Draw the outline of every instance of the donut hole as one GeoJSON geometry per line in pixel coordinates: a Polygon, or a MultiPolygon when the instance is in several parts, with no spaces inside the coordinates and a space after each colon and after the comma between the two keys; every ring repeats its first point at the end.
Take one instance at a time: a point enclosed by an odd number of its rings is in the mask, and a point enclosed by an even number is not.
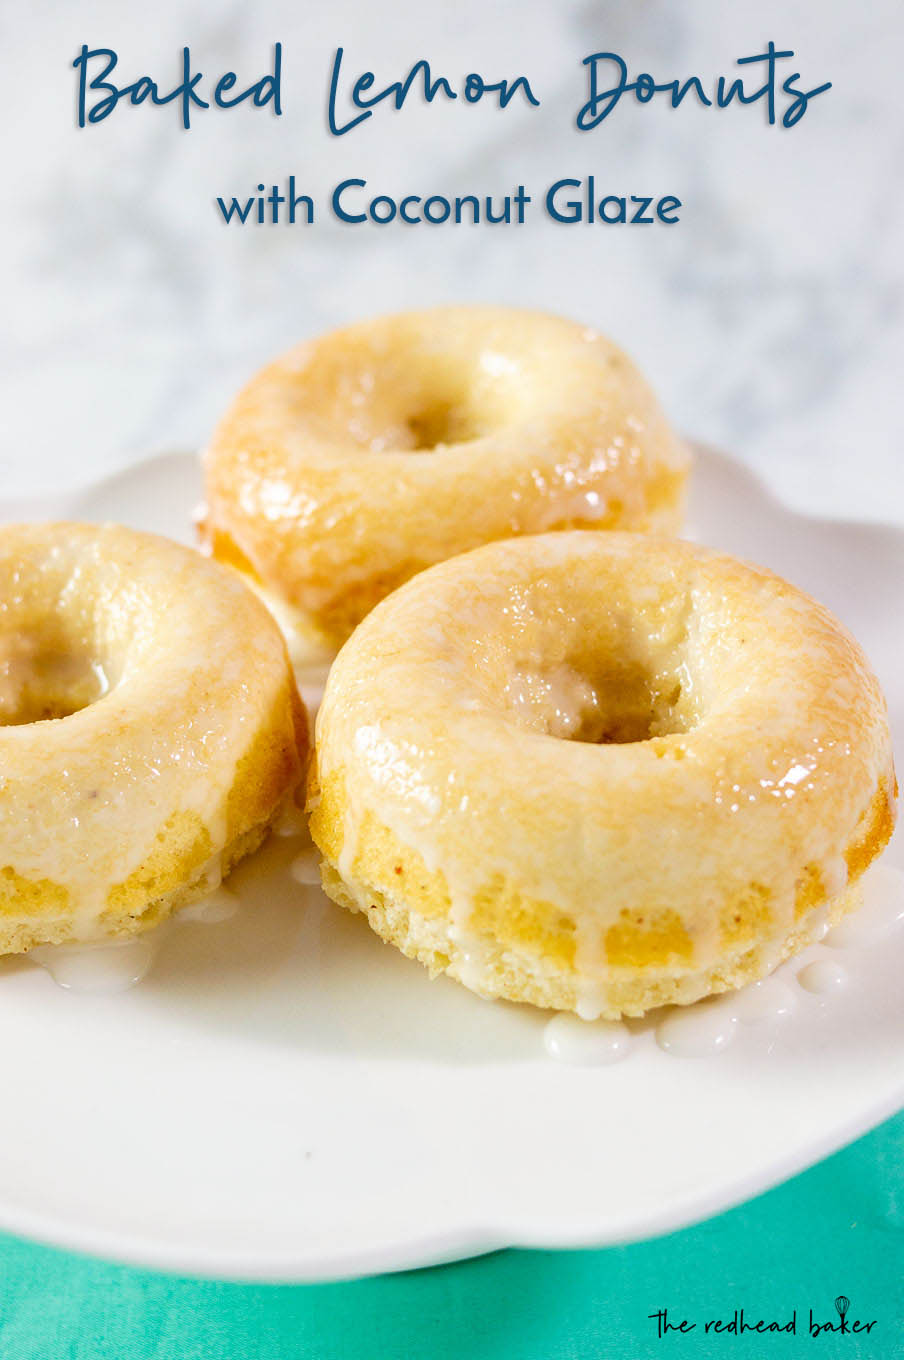
{"type": "Polygon", "coordinates": [[[0,632],[0,726],[16,726],[68,717],[96,702],[111,688],[111,681],[106,668],[85,640],[69,635],[59,619],[48,619],[28,628],[0,632]]]}
{"type": "Polygon", "coordinates": [[[478,414],[463,401],[439,400],[431,403],[408,417],[406,422],[410,438],[409,451],[422,452],[441,446],[448,446],[470,442],[480,438],[489,432],[488,423],[479,421],[478,414]]]}
{"type": "Polygon", "coordinates": [[[520,417],[533,397],[521,364],[507,355],[482,352],[475,356],[472,344],[461,344],[461,337],[446,336],[441,345],[417,327],[409,331],[402,327],[392,346],[377,342],[374,337],[345,337],[343,343],[325,344],[305,363],[293,386],[288,418],[300,433],[336,449],[352,447],[376,453],[424,453],[479,441],[520,417]]]}
{"type": "MultiPolygon", "coordinates": [[[[698,639],[697,613],[691,596],[659,582],[625,591],[624,582],[603,583],[579,557],[561,575],[557,569],[523,587],[504,586],[502,595],[481,600],[468,622],[472,637],[480,628],[483,638],[470,642],[471,672],[483,695],[517,725],[548,736],[586,744],[615,745],[642,743],[686,733],[697,727],[706,706],[706,670],[698,639]]],[[[677,753],[678,742],[662,749],[677,753]]]]}
{"type": "Polygon", "coordinates": [[[495,433],[512,418],[512,412],[518,409],[514,392],[506,382],[489,384],[483,374],[469,365],[434,358],[432,362],[422,361],[409,376],[409,380],[399,394],[403,403],[401,412],[386,410],[388,419],[382,436],[386,446],[410,453],[423,453],[471,443],[495,433]]]}
{"type": "Polygon", "coordinates": [[[688,709],[680,677],[668,674],[655,674],[638,662],[610,663],[608,667],[590,674],[565,661],[549,667],[517,666],[503,691],[506,708],[519,725],[557,738],[592,744],[629,744],[689,731],[695,721],[688,709]]]}
{"type": "Polygon", "coordinates": [[[683,688],[680,680],[673,676],[652,674],[640,664],[621,668],[599,679],[594,688],[597,699],[597,708],[582,721],[571,739],[596,744],[631,744],[689,731],[694,723],[682,705],[683,688]]]}

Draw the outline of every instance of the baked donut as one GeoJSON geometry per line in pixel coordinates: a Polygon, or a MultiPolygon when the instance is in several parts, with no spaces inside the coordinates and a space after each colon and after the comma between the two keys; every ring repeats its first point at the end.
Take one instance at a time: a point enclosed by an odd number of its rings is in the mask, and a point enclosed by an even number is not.
{"type": "Polygon", "coordinates": [[[411,957],[483,994],[596,1016],[638,1015],[664,1003],[684,1003],[760,978],[857,903],[856,879],[889,839],[894,822],[896,789],[885,702],[860,647],[828,610],[771,573],[685,542],[652,536],[566,532],[494,543],[426,571],[376,607],[333,663],[318,721],[308,803],[326,892],[411,957]]]}
{"type": "Polygon", "coordinates": [[[60,523],[0,527],[0,953],[19,953],[36,945],[136,934],[213,888],[237,860],[254,849],[303,777],[308,742],[306,722],[280,632],[262,604],[233,574],[164,538],[119,527],[60,523]]]}
{"type": "Polygon", "coordinates": [[[506,308],[459,305],[399,314],[348,327],[293,349],[253,378],[218,426],[204,459],[206,507],[201,536],[214,556],[240,569],[261,591],[296,644],[296,660],[329,658],[376,602],[428,565],[492,540],[556,528],[674,530],[680,523],[689,457],[636,368],[613,343],[588,328],[548,315],[506,308]]]}

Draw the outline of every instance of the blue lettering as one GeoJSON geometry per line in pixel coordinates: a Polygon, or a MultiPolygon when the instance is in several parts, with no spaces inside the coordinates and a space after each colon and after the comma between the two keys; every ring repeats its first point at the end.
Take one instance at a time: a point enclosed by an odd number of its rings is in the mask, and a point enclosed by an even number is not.
{"type": "Polygon", "coordinates": [[[366,221],[366,213],[352,214],[344,209],[341,202],[342,196],[346,189],[355,186],[364,188],[367,181],[360,179],[349,179],[343,181],[337,186],[332,195],[332,209],[335,216],[340,220],[344,222],[357,224],[366,221]]]}

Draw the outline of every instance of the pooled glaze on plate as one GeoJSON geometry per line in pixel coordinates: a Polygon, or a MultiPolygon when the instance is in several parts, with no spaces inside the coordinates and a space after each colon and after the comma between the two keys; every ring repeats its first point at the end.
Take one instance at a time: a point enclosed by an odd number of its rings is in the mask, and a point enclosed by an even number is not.
{"type": "MultiPolygon", "coordinates": [[[[881,864],[868,871],[864,879],[864,905],[843,922],[851,928],[839,939],[823,935],[825,947],[811,946],[804,961],[788,960],[772,974],[737,990],[681,1007],[668,1007],[630,1023],[587,1019],[563,1011],[546,1018],[542,1033],[543,1049],[551,1059],[569,1066],[604,1067],[623,1062],[652,1040],[669,1057],[695,1060],[720,1056],[744,1029],[756,1031],[768,1052],[775,1023],[791,1023],[803,1004],[828,1004],[848,984],[849,970],[832,955],[843,952],[856,958],[893,934],[904,935],[904,873],[881,864]]],[[[222,887],[177,913],[172,920],[135,940],[106,942],[95,946],[46,946],[30,951],[28,957],[45,969],[59,986],[75,992],[103,995],[125,990],[143,981],[163,944],[172,947],[172,927],[181,923],[216,925],[230,920],[241,907],[241,894],[222,887]]],[[[309,891],[319,885],[319,853],[301,831],[291,841],[294,853],[287,866],[291,880],[309,891]]]]}

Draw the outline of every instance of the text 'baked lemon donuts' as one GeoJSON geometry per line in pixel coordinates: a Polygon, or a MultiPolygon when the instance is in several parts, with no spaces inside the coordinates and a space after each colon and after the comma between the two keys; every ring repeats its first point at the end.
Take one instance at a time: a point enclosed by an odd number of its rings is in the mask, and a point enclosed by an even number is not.
{"type": "Polygon", "coordinates": [[[407,954],[485,994],[608,1018],[695,999],[760,977],[858,902],[854,882],[892,833],[895,784],[885,705],[877,682],[856,642],[825,608],[769,572],[681,541],[627,534],[559,533],[489,545],[426,571],[376,608],[342,650],[332,669],[318,721],[310,792],[312,836],[323,854],[324,889],[407,954]]]}
{"type": "Polygon", "coordinates": [[[294,349],[261,372],[240,394],[215,433],[205,459],[207,512],[202,531],[215,555],[246,572],[300,637],[300,656],[330,655],[376,602],[425,567],[488,541],[557,528],[672,530],[680,521],[689,454],[672,432],[648,386],[629,359],[608,339],[582,326],[543,314],[504,308],[461,306],[406,313],[348,327],[294,349]]]}
{"type": "Polygon", "coordinates": [[[279,631],[261,602],[232,574],[189,550],[156,536],[118,527],[59,524],[0,527],[0,953],[19,952],[40,944],[136,934],[212,888],[237,860],[255,848],[304,775],[308,743],[306,721],[279,631]]]}

